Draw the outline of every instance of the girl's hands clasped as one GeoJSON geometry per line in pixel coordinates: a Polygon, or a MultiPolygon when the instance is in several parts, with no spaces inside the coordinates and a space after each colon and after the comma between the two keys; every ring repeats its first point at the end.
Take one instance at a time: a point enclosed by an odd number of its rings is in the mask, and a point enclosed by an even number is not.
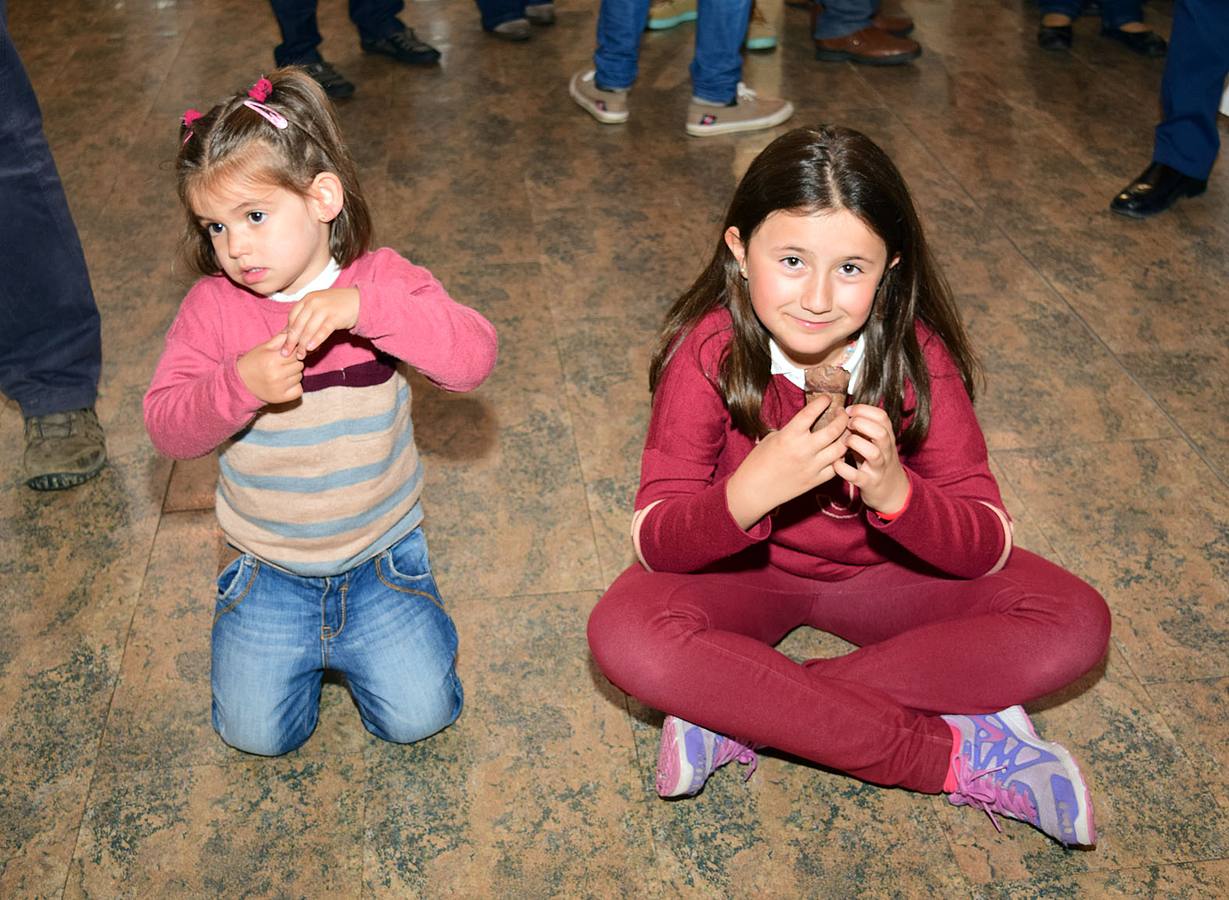
{"type": "Polygon", "coordinates": [[[832,401],[825,395],[820,395],[805,405],[785,426],[763,438],[737,468],[727,483],[727,506],[734,520],[746,531],[766,514],[782,504],[832,479],[837,473],[834,467],[846,453],[846,430],[849,420],[844,412],[818,431],[812,432],[811,427],[832,401]]]}
{"type": "Polygon", "coordinates": [[[296,399],[302,395],[302,383],[303,361],[293,356],[287,357],[283,355],[288,336],[283,332],[279,332],[270,339],[249,350],[238,358],[237,367],[240,378],[251,393],[266,404],[278,404],[296,399]]]}
{"type": "Polygon", "coordinates": [[[321,345],[334,331],[351,329],[357,324],[359,309],[359,290],[355,288],[339,288],[311,292],[295,303],[289,312],[287,328],[287,340],[281,351],[283,356],[294,356],[301,360],[321,345]]]}
{"type": "Polygon", "coordinates": [[[909,488],[908,478],[899,460],[893,431],[887,413],[878,407],[862,404],[847,407],[849,432],[846,445],[860,458],[857,466],[850,465],[842,457],[834,463],[835,474],[859,489],[862,501],[868,508],[887,514],[895,514],[903,508],[908,498],[909,488]]]}

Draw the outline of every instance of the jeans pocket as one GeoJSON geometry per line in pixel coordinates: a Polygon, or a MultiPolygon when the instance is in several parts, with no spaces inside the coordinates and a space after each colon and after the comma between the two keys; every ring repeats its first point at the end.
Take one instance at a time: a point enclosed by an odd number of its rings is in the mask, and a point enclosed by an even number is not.
{"type": "Polygon", "coordinates": [[[227,566],[217,578],[217,597],[213,622],[216,623],[221,616],[235,608],[248,594],[259,570],[260,562],[253,557],[245,553],[227,566]]]}
{"type": "Polygon", "coordinates": [[[430,567],[425,539],[420,529],[415,529],[387,550],[379,554],[375,559],[376,575],[384,585],[399,593],[428,599],[442,610],[444,605],[430,567]]]}

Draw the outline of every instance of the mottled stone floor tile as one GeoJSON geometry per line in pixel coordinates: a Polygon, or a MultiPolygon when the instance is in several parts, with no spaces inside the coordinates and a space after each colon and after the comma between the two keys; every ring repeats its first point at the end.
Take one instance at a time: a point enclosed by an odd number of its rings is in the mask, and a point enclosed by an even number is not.
{"type": "Polygon", "coordinates": [[[100,775],[94,781],[64,893],[65,897],[126,896],[244,896],[248,895],[359,897],[361,888],[364,761],[359,754],[326,759],[253,759],[243,765],[157,768],[100,775]]]}
{"type": "Polygon", "coordinates": [[[1224,676],[1229,655],[1229,572],[1226,568],[1226,491],[1191,449],[1172,440],[1054,448],[1048,452],[998,452],[996,460],[1066,566],[1103,592],[1114,615],[1114,636],[1134,672],[1146,682],[1224,676]]]}
{"type": "Polygon", "coordinates": [[[584,593],[495,599],[472,595],[449,605],[460,634],[459,667],[467,698],[462,718],[447,731],[411,747],[375,746],[368,751],[369,783],[364,884],[376,896],[617,896],[624,892],[630,874],[652,869],[651,844],[634,779],[629,732],[622,698],[591,667],[583,632],[595,595],[584,593]]]}
{"type": "Polygon", "coordinates": [[[1225,732],[1229,722],[1229,678],[1155,683],[1147,685],[1147,690],[1176,737],[1183,753],[1203,780],[1209,793],[1223,809],[1229,809],[1229,751],[1226,746],[1225,732]]]}
{"type": "MultiPolygon", "coordinates": [[[[0,897],[56,897],[62,894],[93,772],[91,767],[83,767],[62,777],[19,783],[12,782],[6,774],[0,774],[0,897]]],[[[14,759],[6,747],[5,759],[14,759]]]]}
{"type": "Polygon", "coordinates": [[[171,475],[163,505],[163,512],[168,513],[195,510],[213,510],[215,501],[215,490],[218,473],[217,455],[212,453],[206,456],[188,460],[177,460],[173,463],[171,475]]]}
{"type": "Polygon", "coordinates": [[[1086,872],[1074,876],[1044,877],[1023,881],[1004,881],[982,886],[972,895],[979,900],[1002,899],[1023,897],[1084,898],[1163,898],[1167,900],[1217,900],[1229,894],[1229,863],[1223,860],[1172,865],[1157,865],[1113,871],[1086,872]]]}

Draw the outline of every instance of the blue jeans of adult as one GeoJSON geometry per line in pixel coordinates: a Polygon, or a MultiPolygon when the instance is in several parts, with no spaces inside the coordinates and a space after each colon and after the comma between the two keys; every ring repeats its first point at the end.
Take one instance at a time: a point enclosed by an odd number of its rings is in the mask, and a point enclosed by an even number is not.
{"type": "Polygon", "coordinates": [[[228,745],[253,754],[277,757],[305,743],[317,724],[323,672],[328,669],[344,676],[366,730],[385,740],[404,744],[424,739],[453,723],[461,711],[464,693],[455,669],[458,633],[444,607],[430,569],[426,542],[421,529],[415,529],[391,548],[339,575],[318,578],[293,575],[245,554],[237,559],[220,574],[212,635],[212,721],[217,732],[228,745]]]}
{"type": "Polygon", "coordinates": [[[0,269],[0,390],[18,403],[25,416],[40,416],[94,405],[101,362],[100,321],[80,241],[44,132],[38,100],[8,31],[6,1],[0,0],[0,269]]]}
{"type": "MultiPolygon", "coordinates": [[[[690,68],[694,96],[714,103],[728,103],[735,99],[742,69],[741,46],[745,37],[752,0],[698,0],[694,53],[690,68]]],[[[594,57],[597,85],[602,88],[620,90],[630,88],[637,77],[640,41],[647,22],[650,0],[602,0],[597,23],[597,47],[594,57]]]]}
{"type": "Polygon", "coordinates": [[[1165,164],[1190,177],[1205,180],[1210,173],[1219,151],[1217,113],[1229,68],[1229,18],[1226,14],[1224,0],[1178,0],[1174,7],[1173,24],[1161,90],[1163,117],[1155,132],[1153,161],[1165,164]]]}
{"type": "MultiPolygon", "coordinates": [[[[317,0],[270,0],[284,41],[274,51],[275,61],[278,66],[315,63],[322,60],[318,48],[322,41],[317,24],[317,0]]],[[[383,40],[406,28],[397,17],[404,7],[404,0],[349,0],[349,15],[359,31],[360,39],[366,41],[383,40]]]]}
{"type": "MultiPolygon", "coordinates": [[[[1116,29],[1127,23],[1142,21],[1142,0],[1101,0],[1101,16],[1103,28],[1116,29]]],[[[1042,0],[1039,4],[1042,15],[1051,14],[1063,14],[1074,20],[1080,16],[1084,5],[1083,0],[1042,0]]]]}
{"type": "Polygon", "coordinates": [[[880,0],[823,0],[823,8],[820,15],[816,18],[816,25],[813,35],[814,39],[830,39],[844,37],[871,26],[872,20],[877,13],[880,5],[880,0]]]}
{"type": "MultiPolygon", "coordinates": [[[[486,31],[491,31],[501,24],[525,17],[525,8],[527,4],[524,0],[475,0],[481,15],[482,26],[486,31]]],[[[548,2],[548,0],[536,0],[536,2],[548,2]]]]}

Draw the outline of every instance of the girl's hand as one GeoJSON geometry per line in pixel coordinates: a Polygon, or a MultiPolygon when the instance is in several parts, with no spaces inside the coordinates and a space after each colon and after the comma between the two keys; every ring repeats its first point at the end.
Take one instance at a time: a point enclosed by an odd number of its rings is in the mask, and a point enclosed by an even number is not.
{"type": "Polygon", "coordinates": [[[895,514],[903,508],[908,499],[909,487],[908,478],[899,460],[891,423],[885,410],[869,405],[858,404],[847,407],[849,422],[848,448],[860,458],[857,466],[851,466],[842,459],[834,464],[835,474],[859,489],[863,503],[873,510],[888,514],[895,514]]]}
{"type": "Polygon", "coordinates": [[[287,335],[280,331],[269,340],[253,348],[238,358],[237,367],[241,379],[250,392],[267,404],[277,404],[296,399],[303,394],[301,383],[304,365],[300,358],[283,356],[287,335]]]}
{"type": "Polygon", "coordinates": [[[846,428],[849,417],[843,412],[816,433],[809,429],[832,402],[827,395],[820,395],[808,403],[782,428],[765,436],[738,467],[727,483],[727,506],[733,518],[744,530],[749,529],[767,513],[784,503],[826,482],[835,476],[834,464],[842,459],[846,451],[846,428]]]}
{"type": "Polygon", "coordinates": [[[359,292],[357,288],[342,288],[311,292],[292,305],[288,319],[287,338],[281,352],[283,356],[294,356],[301,360],[321,345],[334,331],[351,329],[357,324],[359,309],[359,292]]]}

